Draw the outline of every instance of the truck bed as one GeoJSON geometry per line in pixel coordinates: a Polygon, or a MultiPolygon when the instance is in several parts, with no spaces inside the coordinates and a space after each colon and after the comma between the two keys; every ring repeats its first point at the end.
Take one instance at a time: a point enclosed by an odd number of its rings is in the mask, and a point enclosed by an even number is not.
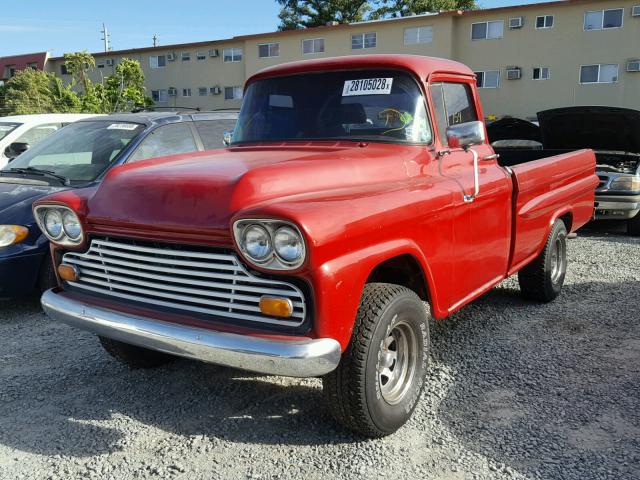
{"type": "Polygon", "coordinates": [[[595,189],[598,184],[598,178],[595,174],[596,159],[593,150],[580,150],[571,152],[547,150],[524,150],[511,153],[500,158],[500,164],[509,167],[514,185],[514,195],[512,219],[512,227],[513,235],[508,274],[512,274],[535,258],[542,249],[554,221],[558,218],[563,218],[567,223],[567,230],[573,231],[585,224],[592,218],[595,189]]]}

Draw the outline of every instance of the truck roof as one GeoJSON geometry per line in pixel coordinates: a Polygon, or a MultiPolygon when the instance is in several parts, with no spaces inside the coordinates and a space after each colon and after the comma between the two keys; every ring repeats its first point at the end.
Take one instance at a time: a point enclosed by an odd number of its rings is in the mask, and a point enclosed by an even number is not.
{"type": "Polygon", "coordinates": [[[473,71],[462,63],[442,58],[417,55],[375,54],[373,55],[365,55],[344,57],[335,57],[320,59],[306,60],[286,63],[266,68],[258,72],[248,79],[247,84],[260,78],[267,77],[317,72],[327,70],[378,69],[401,69],[410,71],[420,78],[425,79],[435,72],[452,73],[473,76],[473,71]]]}

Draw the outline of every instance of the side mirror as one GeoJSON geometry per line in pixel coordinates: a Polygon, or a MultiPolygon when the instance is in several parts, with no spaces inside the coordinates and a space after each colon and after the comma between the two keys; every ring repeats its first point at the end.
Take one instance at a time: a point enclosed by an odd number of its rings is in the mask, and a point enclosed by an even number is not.
{"type": "Polygon", "coordinates": [[[28,150],[31,146],[27,143],[23,142],[14,142],[6,148],[4,153],[7,158],[11,161],[21,154],[28,150]]]}
{"type": "Polygon", "coordinates": [[[232,142],[233,138],[233,132],[224,132],[223,137],[223,142],[225,146],[229,146],[232,142]]]}
{"type": "Polygon", "coordinates": [[[466,150],[473,145],[483,144],[485,141],[485,133],[484,124],[480,121],[473,121],[451,126],[447,128],[446,133],[447,140],[449,148],[462,148],[466,150]]]}

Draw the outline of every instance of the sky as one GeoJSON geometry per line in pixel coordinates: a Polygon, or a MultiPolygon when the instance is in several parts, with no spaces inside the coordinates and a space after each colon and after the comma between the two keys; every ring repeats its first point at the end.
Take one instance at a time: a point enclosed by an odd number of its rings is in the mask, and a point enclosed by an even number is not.
{"type": "MultiPolygon", "coordinates": [[[[8,1],[4,0],[1,8],[0,23],[0,56],[49,51],[55,56],[68,52],[85,50],[96,52],[103,51],[102,33],[102,22],[106,24],[114,50],[151,46],[154,34],[158,36],[159,45],[221,39],[240,35],[273,31],[277,29],[279,7],[275,0],[189,0],[183,3],[179,0],[109,0],[98,2],[94,0],[30,0],[8,1]]],[[[479,4],[484,8],[527,3],[538,3],[546,0],[479,0],[479,4]]]]}

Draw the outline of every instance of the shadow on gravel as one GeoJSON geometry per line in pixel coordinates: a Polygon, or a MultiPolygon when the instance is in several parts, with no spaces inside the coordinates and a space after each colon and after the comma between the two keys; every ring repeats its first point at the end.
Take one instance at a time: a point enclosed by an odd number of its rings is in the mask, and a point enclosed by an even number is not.
{"type": "Polygon", "coordinates": [[[435,362],[455,371],[453,382],[439,406],[438,415],[460,442],[470,449],[533,478],[640,478],[640,317],[637,308],[640,297],[640,281],[626,283],[587,283],[566,285],[561,300],[544,305],[527,303],[519,297],[517,288],[498,287],[447,320],[434,324],[432,333],[435,362]]]}

